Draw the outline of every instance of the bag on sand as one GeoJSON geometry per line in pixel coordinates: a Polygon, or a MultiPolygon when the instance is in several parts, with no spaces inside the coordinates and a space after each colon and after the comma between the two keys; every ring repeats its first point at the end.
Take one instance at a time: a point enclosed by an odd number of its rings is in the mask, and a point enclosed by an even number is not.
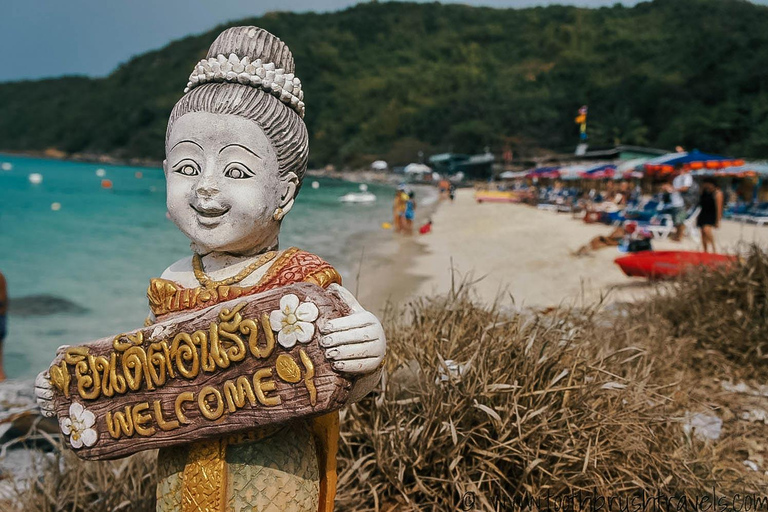
{"type": "Polygon", "coordinates": [[[652,250],[651,240],[646,238],[640,239],[630,240],[627,249],[628,252],[633,252],[648,251],[652,250]]]}

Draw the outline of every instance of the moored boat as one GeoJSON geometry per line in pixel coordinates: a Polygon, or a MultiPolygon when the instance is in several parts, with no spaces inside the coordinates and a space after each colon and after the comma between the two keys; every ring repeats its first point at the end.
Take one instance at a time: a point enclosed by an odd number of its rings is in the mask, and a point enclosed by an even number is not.
{"type": "Polygon", "coordinates": [[[644,277],[652,279],[659,279],[676,277],[690,270],[703,267],[710,268],[726,267],[737,260],[736,256],[720,254],[688,251],[643,251],[618,258],[614,261],[626,275],[634,277],[644,277]]]}

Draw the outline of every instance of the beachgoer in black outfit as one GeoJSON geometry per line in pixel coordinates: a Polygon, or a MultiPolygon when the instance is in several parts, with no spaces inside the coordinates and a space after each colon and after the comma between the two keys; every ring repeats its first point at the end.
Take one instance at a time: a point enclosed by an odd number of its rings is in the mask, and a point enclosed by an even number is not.
{"type": "Polygon", "coordinates": [[[708,252],[708,247],[710,244],[713,252],[715,252],[715,246],[713,229],[718,228],[722,217],[723,205],[723,193],[718,187],[715,178],[706,178],[703,183],[702,190],[699,201],[700,211],[697,220],[697,226],[700,228],[703,248],[704,252],[708,252]]]}

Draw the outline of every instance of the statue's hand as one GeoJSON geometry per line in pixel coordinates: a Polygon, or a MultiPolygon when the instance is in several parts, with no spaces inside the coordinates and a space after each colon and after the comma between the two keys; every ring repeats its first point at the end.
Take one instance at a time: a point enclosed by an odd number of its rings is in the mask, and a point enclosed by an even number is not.
{"type": "Polygon", "coordinates": [[[373,373],[378,369],[386,354],[386,338],[382,325],[374,315],[363,308],[349,291],[339,285],[333,284],[328,289],[336,294],[348,305],[352,312],[346,316],[324,322],[319,325],[320,332],[324,335],[319,342],[325,349],[325,356],[333,362],[334,369],[347,373],[360,375],[373,373]]]}
{"type": "Polygon", "coordinates": [[[35,380],[35,398],[41,410],[41,414],[45,417],[54,417],[55,415],[53,400],[53,389],[47,371],[43,371],[38,374],[35,380]]]}
{"type": "MultiPolygon", "coordinates": [[[[55,415],[53,400],[54,393],[52,384],[51,384],[48,371],[46,370],[38,374],[35,380],[35,398],[41,410],[41,414],[45,417],[54,417],[55,415]]],[[[68,345],[63,345],[58,347],[56,352],[58,356],[62,354],[71,346],[68,345]]]]}

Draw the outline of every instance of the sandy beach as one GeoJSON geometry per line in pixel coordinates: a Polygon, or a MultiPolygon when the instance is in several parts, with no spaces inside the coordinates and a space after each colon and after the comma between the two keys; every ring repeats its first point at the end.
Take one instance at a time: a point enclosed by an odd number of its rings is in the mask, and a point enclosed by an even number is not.
{"type": "MultiPolygon", "coordinates": [[[[609,234],[612,227],[599,224],[587,224],[568,215],[542,211],[528,205],[475,203],[472,189],[459,190],[455,202],[442,201],[432,212],[421,212],[421,222],[428,214],[434,221],[432,234],[401,237],[387,231],[383,240],[380,233],[360,265],[360,278],[356,285],[362,304],[375,311],[381,311],[388,301],[397,304],[417,296],[448,292],[452,283],[466,279],[474,282],[473,290],[479,300],[488,303],[500,298],[510,305],[540,308],[564,304],[583,304],[593,302],[608,293],[608,301],[630,301],[642,297],[652,289],[644,279],[626,277],[614,262],[620,254],[615,247],[607,247],[577,258],[573,253],[594,237],[609,234]]],[[[715,234],[719,252],[737,252],[752,241],[768,248],[768,228],[728,221],[724,221],[715,234]]],[[[699,246],[687,236],[683,242],[653,240],[655,250],[699,250],[699,246]]]]}

